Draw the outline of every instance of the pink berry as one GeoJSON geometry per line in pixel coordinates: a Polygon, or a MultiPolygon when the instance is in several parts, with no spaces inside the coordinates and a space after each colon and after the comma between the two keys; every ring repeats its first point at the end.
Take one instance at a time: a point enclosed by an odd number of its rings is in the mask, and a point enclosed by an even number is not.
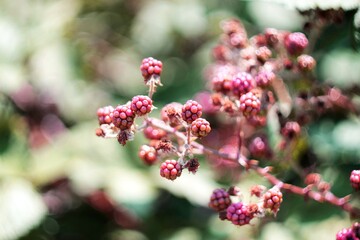
{"type": "Polygon", "coordinates": [[[153,126],[149,126],[145,128],[143,132],[146,138],[150,139],[151,140],[160,140],[164,138],[167,134],[164,130],[152,127],[153,126]]]}
{"type": "Polygon", "coordinates": [[[131,103],[131,110],[138,116],[142,116],[151,112],[153,106],[152,104],[152,100],[147,96],[139,95],[134,97],[133,96],[131,103]]]}
{"type": "Polygon", "coordinates": [[[286,36],[284,41],[285,47],[287,51],[290,55],[300,55],[308,45],[308,40],[306,36],[303,33],[297,32],[293,33],[291,33],[286,36]]]}
{"type": "Polygon", "coordinates": [[[248,92],[240,97],[240,110],[243,112],[244,116],[249,117],[253,116],[259,113],[261,108],[261,103],[259,99],[256,95],[251,92],[248,92]]]}
{"type": "Polygon", "coordinates": [[[243,202],[239,202],[237,203],[233,203],[227,208],[226,215],[227,219],[233,223],[234,225],[238,225],[240,226],[244,225],[249,224],[252,218],[253,220],[254,215],[248,206],[242,203],[243,202]]]}
{"type": "Polygon", "coordinates": [[[255,157],[264,157],[268,155],[269,151],[268,145],[266,141],[261,137],[255,137],[251,142],[249,146],[249,150],[251,154],[255,157]]]}
{"type": "Polygon", "coordinates": [[[270,209],[272,211],[276,214],[279,210],[281,203],[283,200],[283,196],[281,192],[277,187],[270,189],[263,195],[263,207],[266,208],[270,209]]]}
{"type": "Polygon", "coordinates": [[[114,125],[122,130],[130,129],[134,121],[135,115],[134,113],[129,106],[125,105],[118,105],[111,114],[113,122],[114,125]]]}
{"type": "Polygon", "coordinates": [[[343,229],[336,234],[336,240],[355,240],[359,238],[355,237],[353,232],[351,228],[345,228],[343,229]]]}
{"type": "Polygon", "coordinates": [[[157,160],[157,153],[154,147],[151,147],[147,145],[142,145],[139,151],[139,156],[146,164],[151,165],[157,160]]]}
{"type": "Polygon", "coordinates": [[[263,63],[267,61],[271,56],[272,54],[271,50],[267,47],[265,46],[261,46],[263,47],[260,47],[256,50],[255,51],[256,56],[259,61],[263,63]]]}
{"type": "Polygon", "coordinates": [[[202,118],[199,118],[197,119],[191,123],[191,132],[193,136],[200,137],[204,137],[208,135],[210,133],[211,129],[210,124],[207,120],[202,118]]]}
{"type": "Polygon", "coordinates": [[[201,117],[202,113],[202,106],[197,102],[193,100],[188,100],[183,106],[181,115],[183,120],[190,124],[195,120],[200,117],[201,117]]]}
{"type": "Polygon", "coordinates": [[[297,59],[298,67],[300,71],[306,72],[311,71],[315,68],[316,64],[316,63],[315,59],[311,56],[310,55],[302,54],[297,59]]]}
{"type": "Polygon", "coordinates": [[[215,189],[212,194],[210,198],[210,202],[209,202],[208,206],[218,212],[225,210],[231,203],[231,200],[228,192],[223,189],[215,189]]]}
{"type": "Polygon", "coordinates": [[[351,173],[350,177],[350,181],[351,185],[352,186],[354,190],[360,190],[360,170],[353,170],[351,173]]]}
{"type": "Polygon", "coordinates": [[[270,85],[272,81],[276,78],[276,76],[272,71],[262,70],[255,76],[255,81],[257,86],[260,87],[266,87],[270,85]]]}
{"type": "Polygon", "coordinates": [[[141,73],[142,71],[142,76],[144,77],[145,81],[149,79],[152,75],[156,75],[160,76],[162,71],[162,62],[158,60],[151,57],[147,57],[149,58],[144,58],[140,67],[141,73]]]}
{"type": "Polygon", "coordinates": [[[244,94],[250,91],[254,87],[253,84],[253,78],[250,74],[245,72],[241,72],[234,77],[232,81],[232,90],[235,95],[239,97],[244,94]]]}
{"type": "Polygon", "coordinates": [[[227,71],[225,67],[224,69],[220,69],[220,70],[212,79],[212,87],[215,92],[217,92],[222,93],[226,95],[228,93],[232,90],[232,80],[233,76],[228,69],[227,71]]]}
{"type": "Polygon", "coordinates": [[[110,124],[112,121],[111,115],[114,109],[112,106],[107,106],[100,108],[97,110],[97,114],[100,126],[102,124],[110,124]]]}
{"type": "Polygon", "coordinates": [[[165,178],[170,180],[174,180],[181,175],[182,169],[181,165],[175,160],[167,160],[161,164],[160,169],[160,175],[165,178]]]}
{"type": "Polygon", "coordinates": [[[301,132],[301,128],[299,124],[296,122],[295,122],[289,121],[291,122],[286,122],[285,126],[281,129],[281,133],[285,138],[290,139],[290,140],[299,136],[301,132]]]}
{"type": "Polygon", "coordinates": [[[268,45],[273,47],[274,46],[279,42],[279,35],[280,35],[279,31],[273,28],[266,28],[264,34],[265,38],[268,45]]]}

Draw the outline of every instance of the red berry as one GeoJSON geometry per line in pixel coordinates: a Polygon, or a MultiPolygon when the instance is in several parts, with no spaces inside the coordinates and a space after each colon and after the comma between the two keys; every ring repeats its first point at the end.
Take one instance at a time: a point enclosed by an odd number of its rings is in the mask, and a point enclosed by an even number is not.
{"type": "Polygon", "coordinates": [[[195,120],[200,117],[201,117],[202,113],[202,106],[197,102],[193,100],[189,100],[183,105],[182,109],[182,113],[181,115],[183,120],[190,124],[195,120]]]}
{"type": "Polygon", "coordinates": [[[232,89],[232,82],[233,74],[232,74],[230,69],[225,67],[224,67],[220,69],[219,70],[216,75],[212,78],[212,87],[215,92],[219,92],[225,94],[229,93],[232,89]]]}
{"type": "Polygon", "coordinates": [[[258,97],[251,92],[248,92],[240,97],[240,110],[243,112],[244,116],[248,117],[253,116],[259,113],[259,111],[260,113],[261,103],[258,97]]]}
{"type": "Polygon", "coordinates": [[[271,50],[267,47],[265,46],[261,46],[263,47],[260,47],[256,50],[255,51],[256,56],[259,61],[263,63],[267,61],[271,56],[272,54],[271,50]]]}
{"type": "Polygon", "coordinates": [[[211,129],[210,124],[207,120],[202,118],[199,118],[197,119],[191,123],[191,132],[193,136],[200,137],[204,137],[208,135],[210,133],[211,129]]]}
{"type": "Polygon", "coordinates": [[[216,45],[212,50],[212,54],[213,58],[217,61],[226,61],[231,56],[231,52],[229,48],[223,45],[216,45]]]}
{"type": "Polygon", "coordinates": [[[139,156],[146,164],[151,165],[157,160],[157,153],[154,147],[151,147],[147,145],[142,145],[139,151],[139,156]]]}
{"type": "Polygon", "coordinates": [[[336,234],[336,240],[355,240],[359,238],[355,237],[353,232],[351,228],[345,228],[343,229],[336,234]]]}
{"type": "Polygon", "coordinates": [[[215,189],[212,194],[210,198],[210,202],[209,202],[208,206],[218,212],[225,210],[231,204],[231,200],[228,192],[223,189],[215,189]]]}
{"type": "Polygon", "coordinates": [[[353,170],[351,173],[350,178],[350,182],[352,187],[356,190],[360,190],[360,170],[353,170]]]}
{"type": "Polygon", "coordinates": [[[268,145],[266,141],[261,137],[255,137],[251,142],[249,146],[249,150],[251,154],[255,157],[264,157],[268,155],[269,151],[268,145]]]}
{"type": "Polygon", "coordinates": [[[266,30],[265,28],[265,33],[264,33],[266,41],[269,46],[273,46],[277,44],[279,41],[279,31],[273,28],[267,28],[266,30]]]}
{"type": "Polygon", "coordinates": [[[288,139],[292,139],[299,136],[301,131],[301,129],[300,125],[296,122],[287,122],[283,128],[281,130],[281,134],[288,139]]]}
{"type": "Polygon", "coordinates": [[[165,178],[170,180],[174,180],[181,175],[182,169],[181,165],[175,160],[167,160],[161,164],[160,169],[160,175],[165,178]]]}
{"type": "Polygon", "coordinates": [[[235,95],[240,97],[242,95],[248,92],[254,87],[253,84],[253,78],[250,74],[245,72],[241,72],[234,77],[232,81],[232,90],[235,95]]]}
{"type": "Polygon", "coordinates": [[[125,105],[118,105],[111,114],[113,122],[114,125],[122,130],[130,129],[134,121],[135,115],[133,111],[131,110],[129,106],[125,105]]]}
{"type": "Polygon", "coordinates": [[[131,103],[131,109],[136,115],[141,116],[151,112],[153,106],[152,104],[152,100],[147,96],[139,95],[134,97],[133,96],[131,103]]]}
{"type": "Polygon", "coordinates": [[[255,76],[255,81],[258,87],[264,87],[269,86],[272,81],[276,78],[276,76],[272,71],[262,70],[255,76]]]}
{"type": "Polygon", "coordinates": [[[110,124],[112,121],[111,115],[114,109],[112,106],[107,106],[100,108],[97,110],[97,114],[100,126],[102,124],[110,124]]]}
{"type": "Polygon", "coordinates": [[[147,57],[149,58],[144,58],[140,67],[141,73],[142,71],[142,76],[144,77],[145,81],[149,79],[152,75],[161,75],[162,69],[162,62],[158,60],[151,57],[147,57]]]}
{"type": "Polygon", "coordinates": [[[236,48],[244,48],[246,46],[247,42],[247,36],[245,32],[233,32],[235,33],[231,33],[229,37],[229,41],[230,45],[236,48]]]}
{"type": "Polygon", "coordinates": [[[247,205],[246,205],[241,202],[237,202],[239,203],[233,203],[227,208],[226,215],[227,219],[233,223],[234,225],[238,225],[240,226],[248,224],[254,216],[254,214],[247,205]]]}
{"type": "Polygon", "coordinates": [[[300,55],[297,59],[298,67],[300,71],[306,72],[311,71],[315,68],[316,64],[316,63],[315,59],[312,56],[304,54],[302,55],[300,55]]]}
{"type": "Polygon", "coordinates": [[[276,214],[279,211],[280,205],[283,200],[283,196],[281,192],[278,188],[274,187],[274,188],[268,190],[263,196],[263,207],[266,208],[270,209],[272,211],[276,214]]]}
{"type": "Polygon", "coordinates": [[[146,138],[150,139],[151,140],[160,140],[166,136],[167,134],[164,130],[152,127],[153,126],[149,126],[145,128],[143,132],[146,138]]]}
{"type": "Polygon", "coordinates": [[[284,44],[287,51],[290,55],[300,55],[308,45],[308,40],[306,36],[302,33],[298,32],[294,32],[296,33],[291,33],[286,36],[284,44]]]}

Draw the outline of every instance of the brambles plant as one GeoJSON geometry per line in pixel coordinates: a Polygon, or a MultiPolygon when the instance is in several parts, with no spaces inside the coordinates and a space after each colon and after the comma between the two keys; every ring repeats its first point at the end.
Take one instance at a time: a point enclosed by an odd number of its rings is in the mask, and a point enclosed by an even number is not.
{"type": "MultiPolygon", "coordinates": [[[[338,89],[325,84],[318,80],[315,73],[316,61],[311,54],[308,37],[303,32],[291,32],[270,28],[259,34],[249,37],[242,23],[236,19],[222,21],[221,27],[223,32],[218,43],[213,49],[214,62],[206,69],[205,78],[212,93],[200,100],[209,103],[215,124],[206,119],[207,113],[201,104],[194,100],[189,100],[184,104],[173,102],[161,108],[161,118],[152,117],[151,113],[154,107],[152,97],[157,87],[162,85],[160,79],[163,65],[160,61],[150,57],[143,60],[140,69],[145,83],[149,88],[148,96],[139,95],[132,98],[131,102],[116,106],[106,106],[98,110],[100,128],[96,131],[98,136],[109,138],[117,138],[120,144],[124,145],[141,131],[150,142],[140,147],[139,156],[147,165],[159,164],[160,176],[173,181],[180,177],[185,169],[193,173],[198,172],[199,162],[196,156],[203,155],[209,159],[209,163],[222,162],[226,170],[237,165],[239,173],[255,172],[269,182],[270,186],[254,185],[250,191],[251,195],[255,197],[257,201],[249,202],[244,200],[240,190],[235,186],[228,186],[228,190],[224,189],[215,189],[209,199],[209,207],[219,213],[219,218],[239,226],[250,224],[253,218],[263,218],[268,215],[277,215],[286,199],[282,193],[292,193],[310,200],[337,206],[349,213],[352,218],[356,219],[360,217],[360,209],[350,203],[352,195],[338,197],[333,193],[331,184],[323,180],[321,175],[316,172],[316,167],[300,167],[295,162],[296,154],[300,155],[306,138],[307,126],[321,116],[339,108],[355,112],[351,100],[338,89]],[[304,178],[304,187],[285,182],[277,176],[280,171],[294,171],[304,178]],[[232,124],[231,133],[216,140],[218,147],[214,148],[211,144],[215,137],[211,134],[212,129],[221,130],[228,123],[232,124]],[[136,118],[142,118],[142,123],[135,124],[136,118]],[[287,170],[284,165],[291,165],[287,170]]],[[[358,222],[351,227],[342,230],[336,235],[336,239],[360,239],[358,222]]],[[[360,170],[353,170],[349,182],[355,191],[360,189],[360,170]]],[[[335,21],[329,17],[328,22],[335,21]]]]}

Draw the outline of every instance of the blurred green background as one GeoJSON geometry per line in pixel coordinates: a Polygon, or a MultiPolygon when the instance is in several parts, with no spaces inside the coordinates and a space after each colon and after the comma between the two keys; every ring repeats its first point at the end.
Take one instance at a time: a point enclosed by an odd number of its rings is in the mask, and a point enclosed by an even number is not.
{"type": "MultiPolygon", "coordinates": [[[[109,239],[113,240],[150,239],[196,240],[201,239],[334,239],[337,231],[351,224],[347,214],[332,206],[305,201],[300,197],[287,194],[277,218],[269,218],[262,222],[240,228],[219,220],[216,214],[207,208],[208,199],[213,189],[220,186],[221,179],[217,179],[203,160],[199,172],[195,175],[185,173],[181,178],[173,182],[161,179],[158,173],[158,166],[146,167],[137,156],[139,146],[147,141],[138,133],[133,141],[122,147],[115,141],[97,138],[94,132],[97,126],[96,111],[100,106],[124,104],[135,95],[147,93],[139,68],[142,59],[151,55],[164,63],[162,78],[163,85],[153,97],[158,110],[165,104],[175,101],[183,103],[201,91],[208,91],[203,76],[204,69],[211,61],[211,49],[217,42],[221,32],[219,22],[230,17],[241,18],[250,37],[269,27],[301,32],[305,20],[295,9],[297,2],[284,4],[280,1],[188,0],[1,0],[0,7],[0,240],[16,239],[29,240],[35,239],[88,240],[109,239]],[[117,207],[117,214],[106,214],[107,195],[117,207]]],[[[305,157],[319,161],[319,170],[325,179],[333,184],[333,192],[341,196],[351,193],[348,177],[351,170],[359,168],[360,144],[360,120],[347,112],[339,115],[327,115],[308,126],[308,138],[313,155],[305,157]]],[[[352,93],[353,102],[359,103],[360,57],[356,50],[357,38],[354,17],[357,5],[346,6],[344,23],[327,27],[316,42],[313,54],[318,61],[318,79],[352,93]]],[[[236,184],[246,191],[254,184],[268,184],[262,179],[249,173],[236,184]]],[[[301,179],[291,176],[285,179],[301,186],[301,179]]],[[[158,116],[159,111],[154,111],[151,116],[158,116]]]]}

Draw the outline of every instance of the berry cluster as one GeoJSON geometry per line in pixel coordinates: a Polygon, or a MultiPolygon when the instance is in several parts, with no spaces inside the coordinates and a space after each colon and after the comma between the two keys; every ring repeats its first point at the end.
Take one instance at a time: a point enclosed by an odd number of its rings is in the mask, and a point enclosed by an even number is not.
{"type": "MultiPolygon", "coordinates": [[[[316,65],[315,59],[306,53],[309,42],[305,34],[298,32],[290,32],[269,28],[258,34],[249,38],[240,20],[232,19],[222,22],[221,26],[223,31],[219,44],[213,48],[214,63],[207,69],[206,76],[211,93],[197,95],[193,100],[188,100],[183,104],[175,102],[170,103],[161,108],[161,118],[151,118],[149,115],[154,107],[152,98],[157,86],[161,85],[160,78],[163,65],[160,61],[150,57],[143,60],[140,69],[145,83],[149,88],[149,96],[141,95],[135,96],[128,103],[114,107],[106,106],[98,109],[97,114],[100,127],[95,133],[102,137],[114,137],[123,145],[134,137],[135,132],[142,132],[149,142],[140,147],[139,158],[148,166],[160,161],[159,173],[161,177],[172,181],[180,177],[184,169],[196,174],[200,164],[194,154],[207,155],[210,164],[220,177],[229,177],[236,180],[245,171],[252,170],[267,180],[273,187],[269,189],[259,184],[250,189],[251,196],[258,198],[256,203],[248,203],[240,199],[240,191],[235,187],[224,189],[215,189],[211,195],[208,206],[219,213],[220,219],[229,221],[238,226],[249,224],[252,219],[264,217],[266,213],[276,215],[280,209],[284,190],[320,202],[325,202],[341,207],[345,210],[360,217],[360,211],[349,203],[347,197],[339,198],[331,193],[331,184],[322,180],[320,174],[312,173],[306,168],[305,188],[284,183],[273,174],[280,166],[287,166],[292,159],[300,161],[303,154],[306,125],[327,111],[336,108],[351,108],[351,102],[339,89],[329,87],[325,90],[318,90],[317,85],[311,83],[316,65]],[[296,90],[297,80],[305,78],[309,81],[302,91],[296,90]],[[203,116],[211,115],[215,123],[211,125],[203,116]],[[142,124],[137,125],[135,120],[143,116],[142,124]],[[270,139],[269,132],[275,136],[270,139]],[[218,118],[218,114],[225,115],[218,118]]],[[[341,230],[337,235],[337,239],[359,239],[360,226],[357,222],[350,228],[341,230]]],[[[351,186],[356,190],[360,190],[360,170],[353,170],[350,177],[351,186]]]]}
{"type": "Polygon", "coordinates": [[[356,222],[349,228],[345,228],[339,231],[336,235],[336,240],[359,240],[360,238],[360,223],[356,222]]]}
{"type": "Polygon", "coordinates": [[[181,175],[183,169],[187,168],[189,172],[196,173],[200,165],[197,159],[193,157],[191,145],[196,138],[202,138],[208,135],[211,130],[210,124],[206,119],[201,118],[203,106],[194,100],[188,100],[184,105],[175,102],[165,105],[161,110],[161,117],[162,121],[158,119],[152,119],[148,116],[154,108],[153,103],[152,96],[155,91],[155,86],[160,85],[160,75],[162,71],[162,62],[150,57],[143,60],[140,69],[146,85],[149,86],[149,96],[139,95],[135,96],[128,103],[114,107],[110,106],[99,108],[97,112],[100,127],[96,132],[97,136],[108,138],[116,138],[120,144],[125,145],[127,141],[132,140],[136,132],[142,131],[144,135],[149,141],[149,143],[141,146],[138,153],[139,158],[147,165],[153,165],[160,159],[164,160],[160,165],[160,176],[170,180],[174,180],[181,175]],[[135,124],[136,117],[144,117],[143,125],[139,126],[135,124]],[[172,136],[173,132],[178,130],[178,136],[184,137],[180,141],[172,136]],[[178,156],[178,160],[172,159],[178,156]]]}
{"type": "Polygon", "coordinates": [[[274,187],[265,193],[266,188],[260,185],[252,186],[251,192],[251,196],[255,196],[259,199],[258,203],[252,204],[253,203],[248,204],[244,203],[240,198],[238,202],[232,202],[230,196],[241,198],[242,195],[238,187],[230,187],[228,191],[224,189],[215,189],[211,196],[208,206],[219,213],[219,218],[223,220],[227,220],[238,226],[249,224],[252,219],[256,217],[261,218],[265,216],[265,209],[270,209],[275,215],[279,211],[280,205],[282,201],[282,194],[278,188],[274,187]]]}

